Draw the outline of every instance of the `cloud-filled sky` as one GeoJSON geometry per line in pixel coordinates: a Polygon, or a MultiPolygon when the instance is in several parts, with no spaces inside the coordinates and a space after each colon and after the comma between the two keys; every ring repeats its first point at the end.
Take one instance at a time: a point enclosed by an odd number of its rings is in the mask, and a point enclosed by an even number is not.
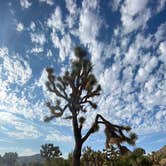
{"type": "MultiPolygon", "coordinates": [[[[86,0],[0,0],[0,153],[2,154],[7,151],[16,151],[21,155],[26,155],[38,153],[41,145],[49,142],[59,146],[65,157],[72,150],[73,144],[73,140],[71,124],[68,120],[56,119],[49,123],[43,122],[44,115],[49,115],[49,111],[45,105],[45,102],[55,98],[46,90],[45,83],[47,76],[44,69],[48,66],[54,67],[56,75],[61,75],[69,66],[73,58],[73,50],[75,46],[80,45],[84,47],[91,56],[91,60],[94,65],[94,72],[98,80],[102,87],[102,95],[96,99],[98,103],[98,109],[88,114],[84,130],[84,132],[94,119],[96,112],[100,113],[113,123],[126,125],[130,125],[138,135],[137,147],[142,147],[149,152],[157,149],[166,144],[166,35],[166,0],[94,0],[92,1],[86,0]]],[[[96,149],[100,149],[104,148],[104,135],[101,130],[99,133],[93,135],[86,144],[96,149]]]]}

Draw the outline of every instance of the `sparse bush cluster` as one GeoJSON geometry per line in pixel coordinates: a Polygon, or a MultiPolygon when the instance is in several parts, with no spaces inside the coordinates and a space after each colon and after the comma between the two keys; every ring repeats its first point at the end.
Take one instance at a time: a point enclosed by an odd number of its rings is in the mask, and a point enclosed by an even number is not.
{"type": "MultiPolygon", "coordinates": [[[[81,157],[80,164],[82,166],[165,166],[166,164],[166,154],[164,153],[161,154],[154,152],[151,154],[145,154],[145,150],[141,148],[136,148],[133,152],[129,151],[122,155],[117,147],[112,145],[108,148],[102,151],[98,150],[99,151],[94,151],[91,147],[87,147],[83,149],[81,157]]],[[[44,160],[41,161],[43,162],[37,162],[23,163],[19,164],[17,158],[18,160],[18,156],[14,153],[10,152],[11,153],[5,153],[4,157],[0,157],[0,166],[72,166],[72,153],[69,153],[68,158],[66,159],[60,156],[62,155],[58,146],[53,146],[53,144],[44,144],[46,145],[42,145],[41,152],[41,156],[44,160]],[[51,150],[48,154],[52,153],[57,154],[52,156],[55,156],[48,159],[48,155],[43,155],[43,147],[45,147],[44,149],[44,153],[49,152],[47,151],[51,150]],[[56,148],[56,153],[53,152],[56,148]],[[54,147],[54,148],[47,148],[49,147],[54,147]],[[47,145],[52,145],[50,146],[45,146],[47,145]]]]}

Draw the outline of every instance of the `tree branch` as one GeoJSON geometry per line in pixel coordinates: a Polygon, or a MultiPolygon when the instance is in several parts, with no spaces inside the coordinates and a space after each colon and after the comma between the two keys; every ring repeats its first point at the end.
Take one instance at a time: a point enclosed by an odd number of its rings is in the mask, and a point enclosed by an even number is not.
{"type": "Polygon", "coordinates": [[[62,109],[59,105],[53,106],[48,102],[47,105],[48,109],[49,108],[52,115],[48,117],[45,117],[45,121],[49,121],[53,119],[54,118],[61,117],[66,109],[67,109],[68,105],[67,103],[62,109]],[[58,109],[59,112],[57,112],[58,109]]]}
{"type": "Polygon", "coordinates": [[[107,142],[108,144],[108,140],[112,138],[119,142],[120,143],[124,141],[128,141],[126,142],[133,144],[136,138],[136,135],[133,134],[132,136],[128,137],[123,134],[123,130],[128,131],[132,130],[131,129],[130,127],[126,126],[121,126],[115,125],[106,120],[102,115],[98,114],[97,114],[94,122],[90,129],[88,130],[84,137],[82,137],[82,142],[85,142],[88,138],[90,135],[94,133],[94,128],[100,124],[104,124],[105,126],[106,132],[108,132],[106,136],[107,136],[107,142]]]}

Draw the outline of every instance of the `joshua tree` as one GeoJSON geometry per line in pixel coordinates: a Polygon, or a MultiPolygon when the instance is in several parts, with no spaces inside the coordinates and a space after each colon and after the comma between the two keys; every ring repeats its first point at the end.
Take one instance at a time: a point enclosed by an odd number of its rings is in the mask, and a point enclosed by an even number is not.
{"type": "Polygon", "coordinates": [[[9,152],[10,153],[5,153],[3,157],[3,159],[4,163],[8,166],[15,166],[16,161],[18,157],[17,153],[9,152]]]}
{"type": "Polygon", "coordinates": [[[49,166],[50,164],[50,162],[51,160],[61,156],[62,154],[60,151],[58,146],[54,146],[53,144],[45,144],[41,146],[41,148],[40,153],[43,158],[45,158],[46,161],[49,166]]]}
{"type": "Polygon", "coordinates": [[[81,162],[83,166],[103,166],[105,158],[105,154],[100,151],[95,151],[90,148],[92,147],[87,147],[83,149],[83,153],[81,158],[81,162]]]}
{"type": "Polygon", "coordinates": [[[97,82],[96,78],[92,72],[93,67],[88,57],[86,52],[80,47],[75,48],[75,53],[76,59],[72,62],[71,69],[67,71],[61,76],[58,77],[54,75],[53,68],[48,68],[46,69],[48,76],[48,80],[46,83],[48,90],[57,96],[57,100],[54,105],[53,102],[47,102],[47,105],[50,110],[51,115],[46,117],[44,121],[49,121],[55,118],[62,117],[66,119],[71,119],[72,121],[75,144],[73,155],[73,166],[80,166],[80,161],[81,151],[83,143],[87,140],[89,136],[99,129],[99,124],[103,124],[105,127],[106,141],[106,145],[110,144],[117,144],[120,150],[122,150],[121,142],[126,142],[134,145],[136,139],[136,135],[132,133],[128,136],[124,135],[123,131],[127,131],[127,132],[131,130],[131,128],[127,126],[121,126],[115,125],[106,120],[102,115],[98,114],[94,118],[94,122],[90,128],[83,137],[82,132],[83,125],[85,121],[85,117],[80,116],[81,111],[83,113],[87,112],[90,108],[97,109],[97,104],[91,99],[100,95],[101,90],[101,86],[97,82]],[[67,117],[63,117],[65,116],[67,111],[69,113],[67,117]]]}

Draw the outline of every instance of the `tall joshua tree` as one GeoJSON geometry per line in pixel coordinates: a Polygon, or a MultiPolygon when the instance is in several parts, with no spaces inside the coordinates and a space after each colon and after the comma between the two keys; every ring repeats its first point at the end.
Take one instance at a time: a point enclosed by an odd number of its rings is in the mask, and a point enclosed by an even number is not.
{"type": "Polygon", "coordinates": [[[131,128],[127,126],[121,126],[115,125],[106,120],[102,115],[98,114],[94,118],[94,122],[85,135],[82,135],[82,131],[83,125],[85,121],[85,117],[80,115],[81,112],[84,113],[88,111],[88,108],[96,109],[98,104],[91,100],[95,97],[100,95],[101,90],[101,86],[97,82],[96,78],[92,72],[93,67],[87,55],[86,51],[79,47],[75,48],[75,53],[76,59],[72,62],[71,69],[67,71],[61,76],[55,76],[54,73],[53,68],[48,68],[46,69],[48,76],[48,80],[46,83],[48,90],[57,96],[57,100],[54,105],[53,102],[47,102],[47,107],[50,109],[51,115],[46,117],[44,121],[49,121],[55,118],[63,117],[66,119],[72,120],[73,131],[74,135],[75,145],[73,155],[73,166],[80,166],[80,161],[81,151],[83,143],[88,139],[90,135],[97,131],[99,128],[99,124],[103,124],[105,127],[106,145],[113,144],[117,144],[118,148],[123,151],[121,144],[122,142],[126,142],[130,144],[134,144],[136,139],[136,135],[132,133],[127,137],[123,132],[125,131],[130,132],[131,128]],[[67,111],[69,112],[69,116],[65,117],[67,111]]]}

